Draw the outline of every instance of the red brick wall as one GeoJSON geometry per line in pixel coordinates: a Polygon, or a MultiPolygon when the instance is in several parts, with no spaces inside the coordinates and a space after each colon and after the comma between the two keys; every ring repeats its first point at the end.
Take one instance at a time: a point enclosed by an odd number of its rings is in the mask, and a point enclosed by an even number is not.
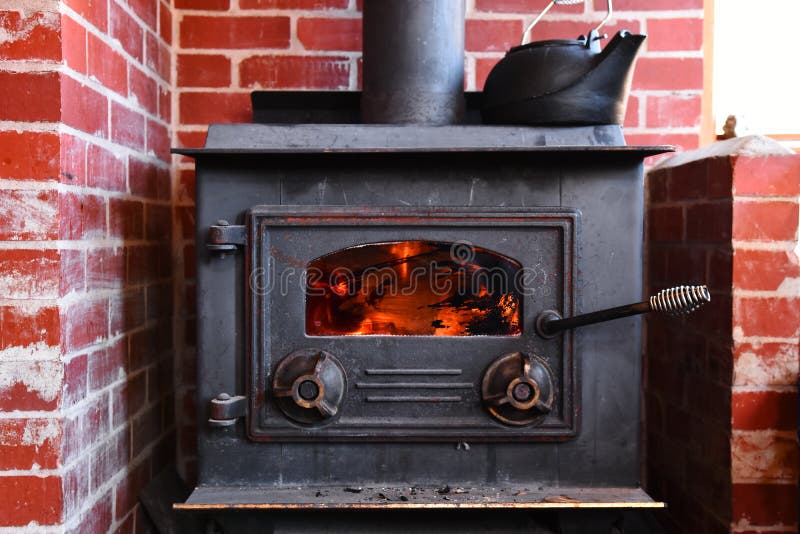
{"type": "Polygon", "coordinates": [[[0,203],[0,431],[0,526],[61,525],[68,532],[88,532],[147,526],[136,500],[139,489],[174,457],[171,223],[172,185],[170,168],[171,24],[169,5],[155,0],[79,0],[31,2],[7,0],[0,9],[0,203]]]}
{"type": "Polygon", "coordinates": [[[651,293],[668,286],[690,283],[708,283],[713,297],[710,306],[683,320],[650,316],[647,323],[645,399],[647,486],[654,496],[670,503],[668,523],[675,532],[769,532],[797,532],[797,422],[798,338],[800,331],[800,266],[798,262],[798,196],[800,192],[800,156],[744,157],[735,156],[704,159],[675,167],[657,170],[649,174],[648,275],[651,293]]]}
{"type": "MultiPolygon", "coordinates": [[[[176,0],[174,17],[176,22],[176,143],[182,146],[202,146],[208,122],[248,122],[251,117],[249,93],[254,90],[357,90],[360,86],[361,27],[360,0],[176,0]]],[[[650,34],[639,58],[624,129],[630,144],[672,143],[688,149],[699,145],[703,73],[702,34],[703,0],[656,2],[616,0],[614,18],[605,30],[610,33],[623,29],[650,34]]],[[[548,0],[467,0],[465,83],[468,90],[481,90],[487,73],[511,45],[517,45],[525,23],[547,4],[548,0]]],[[[184,416],[190,421],[194,409],[193,362],[194,329],[193,300],[193,165],[185,158],[179,162],[176,222],[184,255],[184,278],[177,280],[188,300],[179,303],[176,338],[182,355],[178,392],[184,416]]],[[[587,1],[584,5],[555,7],[534,31],[532,38],[578,37],[603,17],[606,3],[602,0],[587,1]]],[[[190,422],[179,425],[182,470],[190,474],[193,468],[194,430],[190,422]]]]}

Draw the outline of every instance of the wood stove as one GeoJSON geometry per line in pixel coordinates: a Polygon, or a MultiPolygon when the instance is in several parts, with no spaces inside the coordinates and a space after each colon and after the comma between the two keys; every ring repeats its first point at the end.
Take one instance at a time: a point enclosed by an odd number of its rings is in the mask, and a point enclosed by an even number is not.
{"type": "MultiPolygon", "coordinates": [[[[480,126],[476,104],[481,95],[467,94],[465,113],[460,84],[436,77],[433,93],[449,84],[457,96],[415,99],[381,93],[394,85],[373,83],[365,63],[365,88],[380,87],[362,99],[369,111],[358,112],[359,94],[259,93],[253,96],[257,124],[211,125],[205,148],[175,150],[196,159],[198,342],[198,486],[179,510],[195,512],[220,531],[331,532],[417,531],[472,532],[552,531],[607,532],[621,527],[619,510],[662,507],[639,488],[639,452],[641,324],[637,316],[559,332],[557,319],[640,300],[642,278],[643,158],[672,149],[664,146],[627,147],[619,126],[524,127],[480,126]],[[381,105],[398,98],[413,109],[399,113],[381,105]],[[461,125],[442,124],[464,114],[461,125]]],[[[382,2],[382,6],[449,4],[438,2],[382,2]]],[[[365,28],[376,28],[368,21],[372,2],[365,3],[365,28]]],[[[428,20],[428,15],[414,12],[402,20],[428,20]]]]}

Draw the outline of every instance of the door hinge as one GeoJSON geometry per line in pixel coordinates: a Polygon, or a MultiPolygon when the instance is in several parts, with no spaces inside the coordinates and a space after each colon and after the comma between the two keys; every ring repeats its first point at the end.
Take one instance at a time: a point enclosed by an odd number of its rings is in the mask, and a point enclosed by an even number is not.
{"type": "Polygon", "coordinates": [[[208,421],[209,426],[220,427],[231,426],[235,424],[238,418],[245,417],[247,412],[247,404],[245,395],[231,396],[226,393],[220,393],[218,396],[210,401],[210,408],[211,416],[208,421]]]}
{"type": "Polygon", "coordinates": [[[216,225],[210,225],[206,246],[208,250],[221,253],[223,257],[225,253],[234,251],[240,246],[245,246],[247,242],[247,230],[246,226],[240,225],[230,225],[226,220],[219,220],[216,225]]]}

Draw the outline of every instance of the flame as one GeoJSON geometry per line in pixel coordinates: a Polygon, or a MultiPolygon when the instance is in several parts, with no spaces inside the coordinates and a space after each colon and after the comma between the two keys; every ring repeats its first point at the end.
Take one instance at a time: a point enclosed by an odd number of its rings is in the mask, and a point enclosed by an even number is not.
{"type": "Polygon", "coordinates": [[[306,295],[306,330],[309,335],[429,335],[437,336],[521,335],[519,318],[522,299],[514,289],[496,289],[481,283],[473,288],[469,282],[480,269],[489,267],[500,268],[511,280],[519,266],[517,262],[493,252],[478,248],[473,262],[465,264],[454,262],[450,255],[450,243],[405,241],[364,245],[341,250],[313,261],[309,266],[320,270],[324,275],[312,285],[317,291],[306,295]],[[346,268],[354,277],[335,277],[336,269],[346,268]]]}

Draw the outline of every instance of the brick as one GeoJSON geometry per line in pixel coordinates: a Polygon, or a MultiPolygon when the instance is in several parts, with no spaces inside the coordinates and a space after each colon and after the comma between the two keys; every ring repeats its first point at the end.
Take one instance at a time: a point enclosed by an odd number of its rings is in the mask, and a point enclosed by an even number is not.
{"type": "Polygon", "coordinates": [[[62,193],[59,197],[59,213],[60,217],[59,238],[63,240],[74,240],[104,238],[106,233],[106,206],[103,197],[96,195],[69,193],[62,193]]]}
{"type": "MultiPolygon", "coordinates": [[[[615,12],[628,11],[638,11],[642,10],[655,11],[685,10],[694,9],[702,10],[703,6],[703,0],[654,0],[644,3],[637,0],[616,0],[613,6],[615,12]]],[[[607,6],[606,0],[594,0],[594,7],[595,11],[604,12],[607,6]]]]}
{"type": "Polygon", "coordinates": [[[647,24],[648,39],[647,44],[648,51],[698,51],[702,49],[703,41],[703,18],[694,18],[654,19],[648,19],[647,24]]]}
{"type": "Polygon", "coordinates": [[[172,106],[172,93],[167,89],[162,86],[159,86],[158,91],[158,115],[161,120],[168,124],[171,124],[172,112],[171,114],[172,106]]]}
{"type": "Polygon", "coordinates": [[[156,279],[158,275],[158,264],[156,254],[156,247],[148,246],[135,246],[129,248],[127,257],[128,261],[128,276],[127,280],[129,284],[134,285],[142,284],[156,279]]]}
{"type": "Polygon", "coordinates": [[[135,418],[132,424],[132,447],[131,451],[134,458],[141,454],[143,450],[157,439],[161,431],[161,406],[154,406],[135,418]]]}
{"type": "Polygon", "coordinates": [[[640,122],[639,103],[639,98],[634,95],[629,95],[626,106],[626,113],[623,126],[624,127],[634,128],[639,126],[640,122]]]}
{"type": "MultiPolygon", "coordinates": [[[[120,471],[124,470],[130,459],[130,433],[128,428],[124,428],[109,437],[109,439],[97,449],[91,460],[91,480],[90,487],[92,491],[95,491],[120,471]]],[[[108,495],[110,496],[112,492],[109,490],[108,495]]],[[[104,528],[101,533],[107,532],[104,528]]],[[[109,513],[110,511],[110,501],[109,503],[109,513]]]]}
{"type": "Polygon", "coordinates": [[[499,19],[485,20],[467,20],[465,30],[465,50],[470,51],[505,51],[514,46],[518,45],[523,28],[522,20],[503,20],[499,19]]]}
{"type": "Polygon", "coordinates": [[[127,68],[127,63],[124,57],[113,49],[102,40],[90,33],[88,36],[87,48],[88,66],[89,75],[96,78],[105,87],[123,96],[128,95],[127,68]]]}
{"type": "Polygon", "coordinates": [[[686,238],[691,241],[710,242],[728,242],[731,237],[732,204],[723,200],[722,202],[706,203],[688,206],[686,214],[686,238]]]}
{"type": "MultiPolygon", "coordinates": [[[[699,127],[701,116],[701,95],[671,95],[663,96],[651,95],[647,97],[646,126],[659,128],[680,127],[699,127]]],[[[704,166],[705,161],[701,161],[704,166]]]]}
{"type": "Polygon", "coordinates": [[[148,321],[163,318],[170,318],[173,312],[172,285],[168,283],[147,286],[146,291],[146,317],[148,321]]]}
{"type": "Polygon", "coordinates": [[[676,90],[703,89],[703,62],[701,58],[675,58],[643,57],[638,59],[633,79],[633,90],[676,90]]]}
{"type": "Polygon", "coordinates": [[[44,306],[35,308],[11,306],[1,306],[0,311],[0,323],[2,327],[0,334],[0,351],[13,347],[26,347],[31,345],[42,344],[49,347],[56,347],[59,342],[59,314],[57,306],[44,306]]]}
{"type": "Polygon", "coordinates": [[[678,207],[653,207],[648,212],[648,234],[651,240],[658,241],[680,241],[683,237],[683,221],[684,217],[682,208],[678,207]]]}
{"type": "Polygon", "coordinates": [[[63,364],[58,361],[2,361],[0,365],[0,376],[4,377],[0,385],[0,410],[7,412],[16,411],[52,411],[57,409],[60,403],[64,371],[63,364]]]}
{"type": "Polygon", "coordinates": [[[3,97],[0,101],[0,120],[12,121],[49,122],[59,121],[61,109],[59,74],[55,72],[0,72],[0,93],[3,97]]]}
{"type": "MultiPolygon", "coordinates": [[[[142,150],[145,145],[145,121],[144,116],[137,112],[132,110],[125,106],[116,102],[112,102],[111,107],[111,139],[115,142],[136,150],[142,150]]],[[[119,166],[122,168],[122,161],[119,166]]],[[[124,187],[124,179],[122,184],[124,187]]]]}
{"type": "Polygon", "coordinates": [[[172,11],[170,6],[162,2],[159,2],[159,35],[168,45],[172,45],[172,11]]]}
{"type": "Polygon", "coordinates": [[[86,397],[88,384],[88,358],[85,354],[74,357],[65,365],[64,372],[64,383],[62,404],[64,408],[69,408],[80,402],[86,397]]]}
{"type": "Polygon", "coordinates": [[[764,431],[756,432],[734,431],[731,443],[731,470],[733,481],[740,481],[758,479],[781,479],[796,483],[798,471],[798,448],[796,436],[776,433],[764,431]]]}
{"type": "MultiPolygon", "coordinates": [[[[130,190],[132,194],[145,197],[151,199],[157,199],[159,194],[159,182],[164,179],[165,171],[162,171],[156,164],[146,161],[133,158],[130,158],[128,171],[130,190]]],[[[168,177],[168,171],[166,171],[166,177],[168,177]]]]}
{"type": "Polygon", "coordinates": [[[157,38],[155,34],[147,33],[146,44],[146,65],[151,69],[156,72],[161,79],[165,81],[169,81],[171,77],[171,64],[172,50],[157,38]]]}
{"type": "MultiPolygon", "coordinates": [[[[87,185],[108,191],[126,191],[125,161],[107,149],[90,143],[87,150],[87,185]]],[[[135,123],[130,126],[135,129],[135,123]]]]}
{"type": "Polygon", "coordinates": [[[70,68],[82,74],[86,74],[88,70],[87,60],[86,29],[79,23],[67,15],[62,15],[61,22],[61,37],[64,63],[70,68]]]}
{"type": "Polygon", "coordinates": [[[141,289],[129,290],[122,293],[118,293],[111,297],[110,302],[110,332],[112,336],[131,331],[143,325],[145,321],[145,290],[141,289]]]}
{"type": "Polygon", "coordinates": [[[748,298],[743,297],[736,299],[734,313],[735,325],[741,329],[742,335],[750,336],[777,337],[781,338],[794,337],[800,334],[800,298],[748,298]]]}
{"type": "Polygon", "coordinates": [[[130,417],[146,405],[147,389],[146,372],[128,373],[126,380],[123,384],[119,385],[114,388],[111,396],[112,404],[112,428],[116,428],[127,423],[130,417]]]}
{"type": "Polygon", "coordinates": [[[179,172],[177,194],[177,201],[182,202],[193,202],[195,194],[195,176],[194,169],[181,169],[179,172]]]}
{"type": "Polygon", "coordinates": [[[157,7],[158,1],[154,2],[153,0],[124,0],[132,10],[152,31],[156,31],[158,18],[157,7]]]}
{"type": "Polygon", "coordinates": [[[253,88],[258,87],[269,88],[345,89],[349,86],[350,68],[349,59],[345,57],[329,56],[257,56],[243,60],[240,66],[240,82],[243,87],[253,88]]]}
{"type": "Polygon", "coordinates": [[[773,196],[800,196],[800,155],[788,155],[786,156],[772,156],[750,157],[739,156],[735,160],[733,175],[736,195],[742,195],[766,197],[773,196]]]}
{"type": "Polygon", "coordinates": [[[140,24],[124,9],[115,1],[111,1],[110,12],[110,36],[115,39],[119,40],[121,45],[124,50],[139,62],[143,60],[144,33],[140,24]]]}
{"type": "Polygon", "coordinates": [[[709,254],[709,262],[706,274],[706,282],[709,288],[713,291],[722,291],[729,294],[733,286],[733,253],[728,246],[720,246],[712,249],[709,254]]]}
{"type": "Polygon", "coordinates": [[[230,0],[175,0],[175,7],[179,9],[208,10],[214,10],[227,11],[230,7],[230,0]]]}
{"type": "Polygon", "coordinates": [[[136,101],[141,108],[153,114],[157,113],[158,99],[158,90],[157,83],[151,76],[134,66],[130,65],[128,71],[130,81],[129,96],[136,101]]]}
{"type": "Polygon", "coordinates": [[[182,87],[227,87],[231,85],[231,61],[226,56],[218,54],[179,54],[177,58],[177,67],[178,85],[182,87]]]}
{"type": "Polygon", "coordinates": [[[61,81],[62,100],[71,104],[62,108],[62,121],[67,125],[90,134],[106,138],[108,131],[108,104],[105,96],[67,76],[62,76],[61,81]]]}
{"type": "Polygon", "coordinates": [[[698,199],[706,196],[708,179],[706,175],[707,167],[705,159],[699,161],[691,162],[669,170],[669,177],[667,181],[668,193],[669,200],[676,201],[698,199]]]}
{"type": "Polygon", "coordinates": [[[666,278],[669,285],[701,284],[705,282],[706,260],[706,250],[703,248],[682,244],[670,247],[666,252],[667,261],[666,278]]]}
{"type": "Polygon", "coordinates": [[[111,198],[109,201],[109,236],[129,240],[141,239],[143,236],[143,204],[139,201],[124,199],[111,198]]]}
{"type": "Polygon", "coordinates": [[[708,182],[707,187],[707,195],[709,199],[720,198],[732,198],[732,174],[731,157],[725,157],[716,157],[706,159],[707,167],[706,173],[708,182]]]}
{"type": "Polygon", "coordinates": [[[61,40],[58,13],[53,11],[45,12],[38,12],[33,9],[20,11],[12,10],[0,11],[0,31],[5,36],[0,43],[0,59],[19,60],[50,60],[57,61],[61,59],[61,40]]]}
{"type": "Polygon", "coordinates": [[[159,354],[159,341],[158,337],[159,333],[158,329],[152,327],[145,330],[139,331],[131,335],[129,350],[129,368],[133,371],[141,369],[150,365],[157,361],[159,354]]]}
{"type": "Polygon", "coordinates": [[[86,142],[81,138],[64,133],[62,133],[60,146],[61,182],[72,185],[86,185],[86,142]]]}
{"type": "Polygon", "coordinates": [[[106,494],[102,495],[81,519],[80,525],[66,531],[66,534],[100,534],[110,531],[112,520],[112,495],[110,489],[106,494]]]}
{"type": "MultiPolygon", "coordinates": [[[[90,290],[103,289],[117,289],[123,285],[126,277],[126,260],[125,249],[122,247],[114,247],[112,248],[98,248],[92,249],[87,252],[87,270],[86,268],[87,288],[90,290]]],[[[111,198],[110,202],[126,202],[125,200],[111,198]]]]}
{"type": "MultiPolygon", "coordinates": [[[[526,16],[531,16],[540,11],[550,2],[547,0],[475,0],[475,8],[477,11],[492,12],[515,13],[523,14],[526,16]]],[[[579,4],[558,6],[554,8],[557,13],[583,13],[585,9],[584,3],[579,4]]]]}
{"type": "Polygon", "coordinates": [[[119,520],[125,516],[136,505],[139,495],[144,487],[149,481],[151,476],[149,458],[145,460],[133,467],[125,477],[116,485],[115,494],[115,520],[119,520]]]}
{"type": "Polygon", "coordinates": [[[85,290],[85,252],[80,250],[66,249],[61,249],[61,274],[59,282],[59,292],[60,296],[64,296],[72,292],[85,290]]]}
{"type": "Polygon", "coordinates": [[[108,338],[108,302],[105,298],[95,299],[86,298],[75,302],[61,312],[61,320],[62,344],[65,352],[72,352],[101,342],[108,338]]]}
{"type": "Polygon", "coordinates": [[[127,354],[127,340],[123,339],[114,342],[114,344],[104,349],[99,350],[92,353],[88,356],[88,383],[89,391],[93,391],[104,388],[124,377],[127,354]]]}
{"type": "Polygon", "coordinates": [[[152,241],[169,241],[172,233],[172,214],[170,206],[164,206],[149,204],[145,206],[145,218],[146,222],[145,231],[145,239],[152,241]]]}
{"type": "Polygon", "coordinates": [[[64,0],[64,4],[71,8],[103,33],[107,33],[108,5],[108,0],[64,0]]]}
{"type": "MultiPolygon", "coordinates": [[[[346,9],[349,4],[349,0],[240,0],[239,5],[241,9],[286,9],[309,10],[346,9]]],[[[210,3],[221,0],[203,0],[210,3]]],[[[191,0],[177,0],[180,2],[187,2],[191,0]]]]}
{"type": "Polygon", "coordinates": [[[736,250],[734,266],[734,284],[738,289],[773,291],[778,290],[785,281],[790,286],[794,279],[800,278],[800,264],[796,255],[788,251],[750,250],[736,250]]]}
{"type": "Polygon", "coordinates": [[[90,462],[87,455],[77,461],[65,469],[63,476],[63,517],[68,517],[79,511],[87,501],[89,494],[89,478],[87,475],[90,469],[90,462]]]}
{"type": "Polygon", "coordinates": [[[357,51],[362,50],[362,29],[361,18],[312,18],[300,17],[297,22],[297,34],[298,38],[306,50],[357,51]]]}
{"type": "Polygon", "coordinates": [[[146,139],[147,143],[146,152],[155,154],[162,162],[169,162],[171,159],[170,150],[171,142],[168,129],[167,127],[153,120],[147,119],[147,135],[146,139]]]}
{"type": "Polygon", "coordinates": [[[734,391],[732,401],[732,428],[736,430],[784,430],[789,431],[796,430],[798,421],[797,394],[793,391],[734,391]]]}
{"type": "Polygon", "coordinates": [[[495,58],[475,58],[475,86],[476,90],[482,90],[484,86],[486,78],[496,64],[501,58],[497,57],[495,58]]]}
{"type": "Polygon", "coordinates": [[[91,396],[78,410],[71,412],[69,416],[65,417],[62,424],[62,462],[67,465],[77,458],[81,456],[95,444],[103,440],[109,430],[109,396],[107,392],[91,396]]]}
{"type": "Polygon", "coordinates": [[[24,526],[34,522],[39,525],[54,525],[59,523],[61,519],[62,503],[62,478],[55,476],[1,476],[0,481],[0,502],[3,502],[3,514],[0,514],[0,526],[24,526]]]}
{"type": "Polygon", "coordinates": [[[290,18],[284,16],[238,17],[185,15],[180,26],[180,45],[184,48],[213,48],[246,49],[289,48],[290,30],[290,18]]]}
{"type": "Polygon", "coordinates": [[[250,122],[252,114],[250,95],[246,93],[204,92],[181,93],[179,101],[180,124],[195,124],[206,125],[210,123],[235,123],[250,122]]]}
{"type": "Polygon", "coordinates": [[[18,241],[25,240],[52,240],[57,239],[58,235],[57,201],[58,197],[56,190],[22,190],[0,189],[0,240],[18,241]]]}
{"type": "Polygon", "coordinates": [[[798,223],[798,202],[778,201],[757,202],[736,200],[734,204],[733,225],[733,237],[738,240],[769,241],[792,241],[796,239],[798,223]]]}
{"type": "Polygon", "coordinates": [[[59,175],[59,158],[60,152],[58,135],[53,133],[0,131],[0,178],[20,180],[57,180],[59,175]]]}
{"type": "Polygon", "coordinates": [[[42,298],[57,298],[59,286],[59,254],[57,250],[41,250],[11,249],[3,252],[0,256],[0,298],[17,299],[42,298]]]}
{"type": "Polygon", "coordinates": [[[766,342],[764,343],[737,343],[734,352],[734,367],[733,384],[740,386],[795,386],[797,382],[800,348],[797,344],[766,342]]]}
{"type": "Polygon", "coordinates": [[[796,524],[798,520],[798,489],[796,484],[740,483],[734,483],[732,487],[732,510],[734,522],[742,521],[746,524],[767,526],[796,524]]]}
{"type": "Polygon", "coordinates": [[[60,427],[58,419],[0,419],[0,470],[28,470],[37,466],[43,469],[54,469],[58,467],[60,440],[60,427]]]}

